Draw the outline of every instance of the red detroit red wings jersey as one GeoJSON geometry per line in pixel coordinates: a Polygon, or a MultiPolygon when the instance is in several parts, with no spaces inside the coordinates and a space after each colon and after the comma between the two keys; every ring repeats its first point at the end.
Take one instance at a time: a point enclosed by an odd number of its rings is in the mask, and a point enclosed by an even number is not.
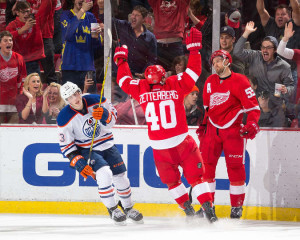
{"type": "Polygon", "coordinates": [[[148,133],[151,146],[155,149],[166,149],[174,147],[180,144],[188,134],[188,129],[186,119],[185,111],[183,103],[184,95],[190,92],[201,72],[201,55],[190,55],[186,72],[167,78],[164,85],[159,84],[155,85],[151,89],[146,79],[136,80],[133,79],[130,73],[128,64],[124,63],[119,66],[118,72],[117,81],[122,90],[129,94],[139,102],[144,112],[148,127],[148,133]]]}
{"type": "Polygon", "coordinates": [[[209,76],[205,83],[203,94],[203,103],[205,108],[209,107],[208,108],[208,116],[210,121],[214,126],[218,128],[223,129],[227,128],[237,121],[241,124],[242,118],[242,114],[247,112],[248,116],[247,121],[253,121],[258,122],[259,117],[260,113],[260,109],[254,92],[252,89],[248,80],[244,75],[232,72],[231,76],[224,80],[220,79],[218,75],[216,74],[209,76]]]}

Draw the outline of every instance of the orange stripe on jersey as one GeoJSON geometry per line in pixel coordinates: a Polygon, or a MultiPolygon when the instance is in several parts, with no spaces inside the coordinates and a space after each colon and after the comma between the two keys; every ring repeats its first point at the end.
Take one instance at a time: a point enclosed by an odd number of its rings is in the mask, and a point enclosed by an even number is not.
{"type": "MultiPolygon", "coordinates": [[[[98,142],[106,140],[112,138],[113,137],[111,134],[111,136],[97,140],[98,141],[94,141],[94,144],[98,143],[98,142]]],[[[76,144],[81,147],[87,146],[90,146],[91,142],[83,144],[76,144]]]]}
{"type": "Polygon", "coordinates": [[[114,117],[116,121],[117,118],[114,113],[115,112],[111,112],[111,113],[114,117]]]}
{"type": "Polygon", "coordinates": [[[68,148],[75,143],[73,142],[71,142],[71,143],[66,146],[67,147],[62,148],[62,152],[63,151],[68,148]]]}
{"type": "Polygon", "coordinates": [[[130,189],[129,191],[121,193],[122,192],[117,191],[118,194],[122,195],[126,195],[130,193],[131,191],[130,189]]]}
{"type": "Polygon", "coordinates": [[[106,194],[110,193],[114,191],[114,189],[109,190],[104,192],[100,192],[99,190],[99,194],[106,194]]]}

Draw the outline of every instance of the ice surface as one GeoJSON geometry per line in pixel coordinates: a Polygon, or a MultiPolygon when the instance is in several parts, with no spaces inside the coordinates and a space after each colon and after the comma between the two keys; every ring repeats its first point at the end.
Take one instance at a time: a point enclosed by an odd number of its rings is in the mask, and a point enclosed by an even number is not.
{"type": "Polygon", "coordinates": [[[150,217],[145,217],[144,224],[135,224],[128,221],[126,226],[116,226],[108,216],[74,215],[46,215],[12,214],[0,214],[0,240],[17,240],[21,239],[36,240],[61,240],[59,239],[70,240],[85,239],[94,240],[98,239],[105,240],[117,239],[140,240],[148,239],[155,240],[161,239],[168,240],[178,239],[187,240],[192,240],[196,239],[201,240],[229,240],[238,239],[242,240],[247,239],[257,240],[259,239],[268,240],[279,239],[283,240],[290,239],[300,239],[300,222],[259,221],[241,220],[221,219],[217,222],[213,224],[209,224],[206,220],[198,220],[188,224],[183,217],[168,218],[150,217]]]}

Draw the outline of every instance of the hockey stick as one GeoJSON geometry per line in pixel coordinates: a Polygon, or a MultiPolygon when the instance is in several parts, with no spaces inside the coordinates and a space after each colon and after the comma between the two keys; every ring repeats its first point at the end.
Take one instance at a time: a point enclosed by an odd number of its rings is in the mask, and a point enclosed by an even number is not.
{"type": "MultiPolygon", "coordinates": [[[[102,85],[100,96],[100,99],[98,107],[100,107],[102,102],[102,99],[104,87],[106,79],[108,66],[110,58],[111,51],[111,47],[109,50],[109,53],[107,59],[105,71],[104,78],[102,85]]],[[[96,130],[98,121],[97,118],[94,126],[94,130],[93,133],[92,140],[90,148],[89,155],[87,163],[89,166],[90,162],[90,159],[93,147],[93,146],[95,135],[96,130]]]]}
{"type": "MultiPolygon", "coordinates": [[[[97,106],[100,107],[102,102],[103,93],[106,80],[107,72],[110,59],[110,57],[112,49],[112,36],[111,31],[108,27],[107,32],[107,33],[109,40],[110,46],[108,54],[105,68],[104,77],[101,89],[99,105],[97,106]]],[[[90,165],[90,160],[93,147],[95,136],[95,134],[97,126],[98,121],[97,118],[94,127],[93,133],[92,140],[91,144],[88,158],[87,163],[87,165],[90,165]]],[[[86,179],[83,180],[86,181],[86,179]]]]}

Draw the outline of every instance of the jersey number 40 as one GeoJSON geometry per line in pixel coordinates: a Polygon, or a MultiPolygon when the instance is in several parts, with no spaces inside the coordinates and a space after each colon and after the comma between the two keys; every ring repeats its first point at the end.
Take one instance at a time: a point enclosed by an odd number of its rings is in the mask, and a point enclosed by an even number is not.
{"type": "Polygon", "coordinates": [[[175,108],[174,102],[171,100],[167,100],[159,103],[158,106],[155,106],[154,102],[149,102],[147,105],[145,113],[146,122],[151,123],[151,129],[152,131],[159,130],[162,126],[162,128],[167,129],[173,128],[177,125],[177,121],[176,117],[175,108]],[[169,120],[167,123],[167,119],[169,120]],[[160,120],[159,118],[160,115],[160,120]]]}

